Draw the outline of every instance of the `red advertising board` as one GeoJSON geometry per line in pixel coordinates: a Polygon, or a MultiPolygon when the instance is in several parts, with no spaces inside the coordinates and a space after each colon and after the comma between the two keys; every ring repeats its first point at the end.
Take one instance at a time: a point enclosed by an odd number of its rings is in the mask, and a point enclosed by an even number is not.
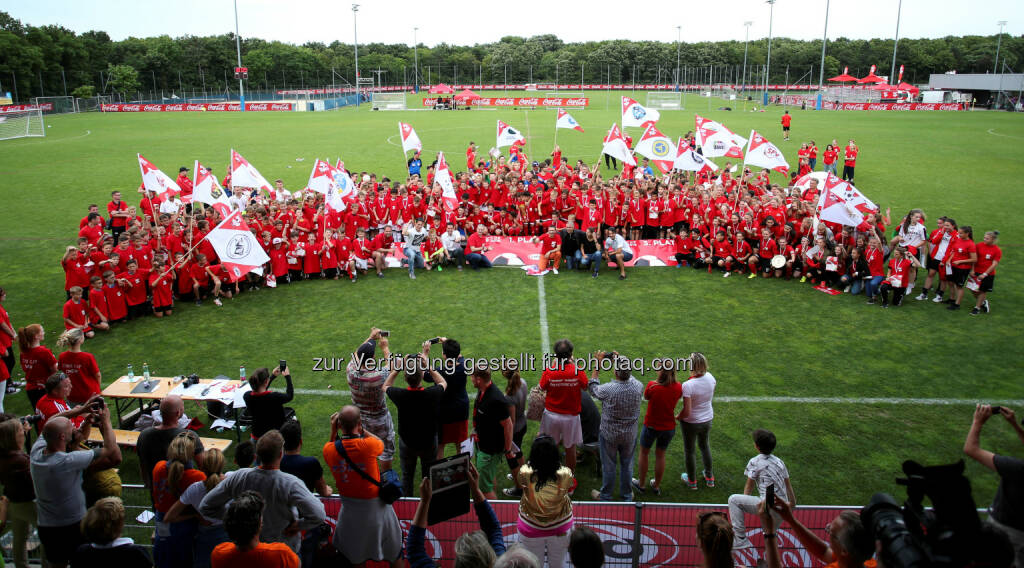
{"type": "Polygon", "coordinates": [[[4,105],[0,106],[0,113],[34,110],[38,109],[45,111],[49,111],[53,110],[53,103],[43,103],[39,105],[32,105],[20,104],[4,105]]]}
{"type": "MultiPolygon", "coordinates": [[[[103,112],[176,112],[199,111],[240,111],[240,103],[233,103],[187,103],[165,104],[104,104],[100,106],[103,112]]],[[[271,102],[248,102],[245,107],[246,111],[293,111],[293,103],[271,102]]]]}
{"type": "Polygon", "coordinates": [[[963,105],[960,103],[841,103],[837,105],[833,102],[824,102],[823,105],[826,110],[874,110],[897,111],[956,111],[963,110],[963,105]]]}
{"type": "MultiPolygon", "coordinates": [[[[548,107],[552,108],[561,107],[585,107],[589,105],[589,98],[581,97],[503,97],[501,98],[481,98],[472,100],[471,104],[475,106],[498,107],[548,107]]],[[[433,107],[439,99],[433,97],[422,98],[424,107],[433,107]]]]}
{"type": "MultiPolygon", "coordinates": [[[[531,242],[531,237],[505,237],[489,236],[485,242],[491,249],[484,254],[494,266],[510,266],[519,267],[538,264],[540,245],[531,242]]],[[[676,266],[674,257],[675,251],[673,240],[664,239],[627,241],[634,254],[633,259],[625,263],[626,267],[637,266],[676,266]]],[[[398,267],[404,254],[396,252],[388,256],[388,267],[398,267]]]]}
{"type": "MultiPolygon", "coordinates": [[[[574,524],[588,526],[603,539],[607,565],[630,567],[634,554],[639,555],[639,566],[649,567],[700,566],[703,558],[696,542],[695,530],[698,514],[715,510],[724,512],[728,509],[723,505],[645,503],[639,511],[636,503],[622,503],[573,502],[574,524]]],[[[454,558],[454,544],[459,535],[479,529],[475,513],[470,513],[427,528],[425,542],[426,553],[440,566],[450,566],[454,558]]],[[[823,566],[800,545],[789,526],[784,524],[776,532],[784,566],[811,568],[823,566]]],[[[798,507],[794,513],[799,521],[821,537],[827,539],[825,528],[845,507],[798,507]]],[[[748,534],[755,547],[734,552],[734,560],[737,566],[755,566],[763,554],[763,540],[759,520],[754,515],[746,515],[748,534]]],[[[518,502],[500,501],[491,503],[502,528],[507,546],[517,541],[518,502]]],[[[404,531],[408,530],[419,500],[404,499],[395,503],[394,507],[404,531]]],[[[340,509],[340,497],[320,498],[325,506],[327,516],[333,527],[340,509]]]]}

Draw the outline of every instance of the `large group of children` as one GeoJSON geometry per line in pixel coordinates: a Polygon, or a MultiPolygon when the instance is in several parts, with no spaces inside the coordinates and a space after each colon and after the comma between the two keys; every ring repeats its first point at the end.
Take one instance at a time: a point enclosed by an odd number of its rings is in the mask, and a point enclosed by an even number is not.
{"type": "MultiPolygon", "coordinates": [[[[926,299],[934,285],[934,300],[959,309],[966,288],[977,297],[971,314],[985,313],[1001,252],[993,230],[976,243],[972,228],[943,216],[929,233],[923,211],[914,208],[893,226],[888,211],[869,213],[858,228],[816,221],[815,208],[819,195],[816,184],[803,191],[770,183],[768,171],[739,170],[728,164],[719,172],[678,172],[658,177],[645,160],[605,180],[596,165],[566,162],[557,146],[545,161],[530,161],[521,145],[514,146],[511,158],[479,158],[472,142],[466,150],[466,170],[455,174],[456,208],[443,207],[441,185],[434,183],[436,161],[423,171],[418,152],[409,162],[409,174],[403,183],[364,172],[351,173],[356,190],[342,213],[325,207],[323,195],[309,190],[289,192],[279,179],[270,191],[231,186],[230,172],[222,182],[234,208],[244,209],[246,222],[270,257],[262,276],[251,273],[233,282],[206,236],[222,219],[214,208],[191,202],[192,183],[187,168],[181,168],[177,181],[183,193],[166,199],[140,187],[139,206],[128,205],[115,190],[103,216],[96,204],[80,222],[77,246],[68,246],[62,259],[68,300],[64,308],[65,327],[82,329],[88,337],[119,322],[151,313],[158,317],[171,315],[175,301],[220,301],[242,292],[311,278],[350,279],[373,269],[382,277],[388,255],[402,248],[403,231],[415,224],[428,233],[420,246],[428,269],[446,262],[464,263],[463,255],[443,254],[442,233],[538,236],[553,226],[564,234],[568,227],[603,235],[611,231],[629,239],[672,239],[677,265],[721,271],[725,277],[740,271],[754,277],[796,279],[830,292],[865,293],[869,302],[896,306],[915,285],[919,267],[928,271],[919,300],[926,299]]],[[[812,142],[800,151],[803,169],[813,168],[817,150],[812,142]]],[[[855,160],[857,149],[852,140],[843,155],[855,160]]]]}

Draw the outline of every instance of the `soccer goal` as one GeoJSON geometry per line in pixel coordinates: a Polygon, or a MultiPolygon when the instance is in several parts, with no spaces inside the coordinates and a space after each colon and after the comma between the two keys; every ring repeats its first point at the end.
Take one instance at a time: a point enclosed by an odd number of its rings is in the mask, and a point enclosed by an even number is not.
{"type": "Polygon", "coordinates": [[[371,105],[372,110],[407,110],[406,96],[405,92],[372,92],[371,105]]]}
{"type": "Polygon", "coordinates": [[[667,91],[661,91],[659,92],[647,92],[645,106],[650,109],[667,110],[683,110],[684,106],[681,92],[667,91]]]}
{"type": "Polygon", "coordinates": [[[50,97],[36,97],[32,98],[32,104],[39,107],[45,114],[55,114],[72,113],[77,112],[74,102],[74,97],[68,96],[54,96],[50,97]]]}
{"type": "Polygon", "coordinates": [[[23,111],[18,111],[0,112],[0,140],[2,140],[25,137],[40,137],[45,136],[45,130],[42,115],[42,111],[38,109],[23,111]]]}

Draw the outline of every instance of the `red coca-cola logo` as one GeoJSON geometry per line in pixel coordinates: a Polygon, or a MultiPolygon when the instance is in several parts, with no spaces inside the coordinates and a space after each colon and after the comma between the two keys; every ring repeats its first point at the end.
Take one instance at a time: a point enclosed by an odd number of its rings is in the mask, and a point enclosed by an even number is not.
{"type": "Polygon", "coordinates": [[[122,111],[127,112],[141,112],[141,105],[124,104],[121,108],[122,111]]]}
{"type": "Polygon", "coordinates": [[[247,110],[258,111],[264,111],[268,110],[268,103],[250,103],[246,105],[247,110]]]}
{"type": "Polygon", "coordinates": [[[169,111],[183,111],[184,109],[184,104],[178,103],[180,104],[171,104],[165,105],[164,110],[169,111]]]}
{"type": "Polygon", "coordinates": [[[520,99],[519,104],[526,106],[536,106],[538,103],[538,99],[534,97],[535,98],[524,98],[520,99]]]}
{"type": "Polygon", "coordinates": [[[563,98],[545,98],[541,101],[543,106],[562,106],[563,102],[563,98]]]}
{"type": "Polygon", "coordinates": [[[163,105],[155,104],[149,104],[143,106],[143,112],[160,112],[164,110],[163,105]]]}
{"type": "Polygon", "coordinates": [[[516,103],[514,98],[498,98],[493,100],[496,106],[512,106],[516,103]]]}
{"type": "Polygon", "coordinates": [[[292,103],[275,103],[270,105],[270,110],[279,111],[288,111],[292,110],[292,103]]]}
{"type": "Polygon", "coordinates": [[[588,102],[588,98],[571,98],[566,100],[566,106],[586,106],[588,102]]]}
{"type": "Polygon", "coordinates": [[[909,104],[892,104],[890,106],[891,110],[895,110],[906,111],[913,110],[913,105],[909,104]]]}

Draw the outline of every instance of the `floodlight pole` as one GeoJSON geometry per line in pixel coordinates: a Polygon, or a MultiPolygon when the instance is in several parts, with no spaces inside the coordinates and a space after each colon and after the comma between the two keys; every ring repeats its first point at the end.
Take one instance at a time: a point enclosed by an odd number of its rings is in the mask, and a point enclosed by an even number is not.
{"type": "MultiPolygon", "coordinates": [[[[238,19],[237,0],[234,0],[234,6],[236,29],[236,43],[237,65],[240,69],[241,66],[240,41],[238,19]]],[[[242,76],[239,74],[240,104],[239,106],[240,112],[244,112],[245,108],[244,89],[242,76]]]]}
{"type": "Polygon", "coordinates": [[[826,0],[826,10],[824,30],[823,35],[823,39],[819,77],[817,103],[816,107],[819,111],[822,107],[822,94],[825,56],[826,52],[827,38],[827,30],[830,4],[830,0],[826,0]]]}
{"type": "Polygon", "coordinates": [[[748,50],[749,34],[749,29],[753,22],[751,21],[745,21],[744,25],[746,29],[745,42],[744,53],[743,68],[741,76],[741,92],[745,91],[745,87],[747,59],[748,50]]]}
{"type": "Polygon", "coordinates": [[[675,91],[679,93],[680,76],[679,78],[680,64],[680,57],[681,35],[681,25],[677,26],[677,63],[675,73],[675,91]]]}
{"type": "Polygon", "coordinates": [[[997,72],[998,65],[999,55],[1001,44],[1001,37],[1003,33],[1003,28],[1008,22],[1004,20],[997,22],[999,29],[999,34],[997,37],[997,48],[994,62],[993,73],[997,72]]]}
{"type": "Polygon", "coordinates": [[[354,35],[353,34],[354,42],[354,52],[355,74],[355,84],[356,106],[358,110],[360,103],[359,80],[358,53],[357,26],[357,13],[359,8],[359,4],[352,4],[354,35]]]}
{"type": "Polygon", "coordinates": [[[894,43],[894,47],[891,70],[889,78],[890,85],[892,82],[893,78],[895,75],[895,66],[898,44],[899,32],[899,28],[901,12],[902,0],[899,0],[897,16],[896,31],[894,43]]]}
{"type": "Polygon", "coordinates": [[[768,45],[764,82],[763,101],[763,105],[767,106],[768,102],[767,87],[769,79],[770,65],[770,60],[772,40],[773,14],[773,10],[776,0],[765,0],[770,6],[770,19],[768,45]]]}
{"type": "Polygon", "coordinates": [[[414,92],[418,94],[419,90],[418,61],[418,42],[417,37],[418,27],[414,27],[414,92]]]}

